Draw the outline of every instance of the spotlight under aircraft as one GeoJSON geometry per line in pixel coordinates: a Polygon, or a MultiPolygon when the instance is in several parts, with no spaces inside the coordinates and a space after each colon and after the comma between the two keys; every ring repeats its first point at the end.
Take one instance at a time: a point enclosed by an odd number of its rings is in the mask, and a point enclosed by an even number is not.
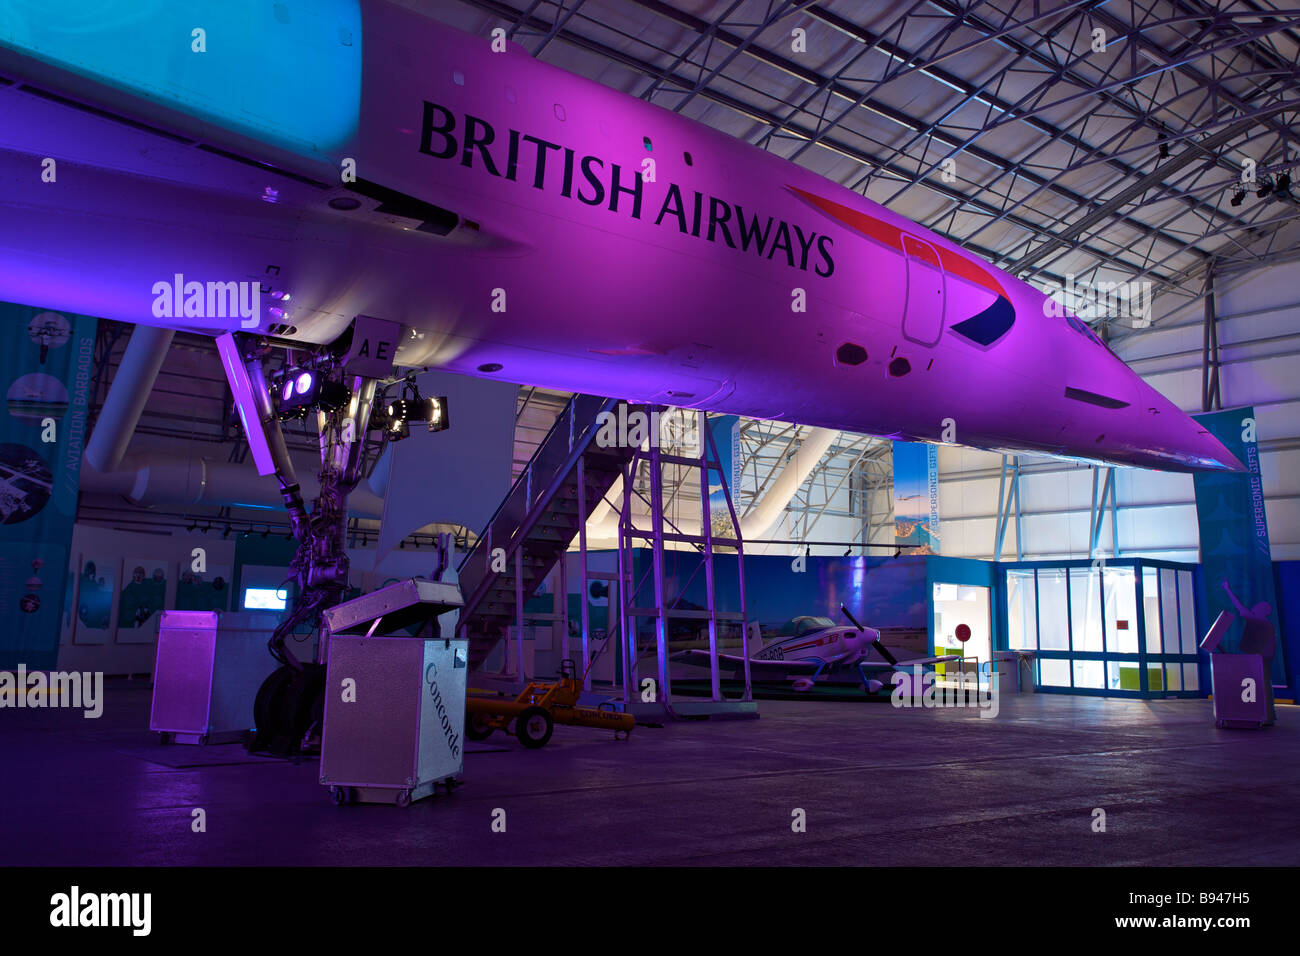
{"type": "Polygon", "coordinates": [[[1086,324],[1053,308],[1046,295],[928,230],[816,174],[697,122],[536,60],[499,32],[470,36],[394,4],[366,0],[212,0],[183,4],[0,1],[0,300],[214,334],[235,330],[309,348],[339,340],[362,315],[400,326],[395,362],[554,388],[903,438],[1174,470],[1243,468],[1223,446],[1110,352],[1086,324]]]}

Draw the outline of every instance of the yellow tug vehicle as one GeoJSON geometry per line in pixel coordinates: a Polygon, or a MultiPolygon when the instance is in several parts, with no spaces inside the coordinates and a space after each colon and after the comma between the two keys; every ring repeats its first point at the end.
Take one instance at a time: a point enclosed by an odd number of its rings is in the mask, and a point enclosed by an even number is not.
{"type": "Polygon", "coordinates": [[[616,739],[627,739],[635,724],[634,716],[616,710],[611,702],[596,707],[578,706],[583,679],[577,676],[575,660],[566,659],[561,662],[559,679],[552,681],[531,680],[515,699],[470,694],[466,700],[466,734],[471,740],[480,741],[486,739],[496,730],[514,734],[525,747],[532,749],[543,747],[550,739],[555,723],[602,728],[614,731],[616,739]]]}

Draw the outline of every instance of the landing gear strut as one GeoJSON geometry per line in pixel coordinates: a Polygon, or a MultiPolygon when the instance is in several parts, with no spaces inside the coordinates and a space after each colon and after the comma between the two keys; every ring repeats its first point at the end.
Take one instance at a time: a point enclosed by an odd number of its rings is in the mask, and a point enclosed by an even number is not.
{"type": "Polygon", "coordinates": [[[247,742],[248,749],[292,756],[319,751],[323,722],[323,696],[327,648],[322,640],[316,661],[298,662],[286,639],[302,625],[320,630],[324,612],[342,601],[349,587],[349,561],[345,548],[348,497],[362,476],[368,430],[379,430],[383,444],[406,438],[411,423],[425,423],[431,432],[449,427],[446,397],[421,398],[413,371],[403,379],[392,379],[393,357],[401,328],[397,323],[360,315],[337,341],[305,354],[300,343],[279,342],[296,360],[282,368],[269,388],[262,360],[278,344],[240,332],[219,336],[218,345],[235,398],[260,474],[275,473],[298,547],[287,578],[297,586],[293,607],[268,640],[268,649],[281,666],[265,680],[255,700],[255,727],[247,742]],[[320,441],[320,493],[308,511],[279,422],[315,413],[320,441]],[[401,385],[400,397],[388,401],[378,387],[381,380],[401,385]]]}
{"type": "MultiPolygon", "coordinates": [[[[258,422],[266,435],[292,531],[300,544],[290,566],[289,580],[298,586],[292,609],[267,642],[270,653],[282,665],[265,680],[255,700],[255,728],[247,744],[249,750],[292,756],[318,751],[322,724],[325,668],[322,662],[298,662],[287,643],[288,636],[304,624],[319,629],[324,611],[341,601],[348,590],[349,561],[345,548],[348,496],[361,478],[367,430],[370,426],[377,388],[376,378],[350,373],[339,348],[326,347],[315,354],[307,365],[293,370],[294,375],[320,376],[331,388],[319,390],[331,398],[315,407],[321,448],[320,493],[308,512],[279,424],[280,418],[305,416],[309,410],[301,406],[282,407],[277,414],[261,363],[271,346],[265,340],[241,343],[251,384],[258,422]]],[[[338,344],[344,349],[350,345],[349,335],[338,344]]]]}

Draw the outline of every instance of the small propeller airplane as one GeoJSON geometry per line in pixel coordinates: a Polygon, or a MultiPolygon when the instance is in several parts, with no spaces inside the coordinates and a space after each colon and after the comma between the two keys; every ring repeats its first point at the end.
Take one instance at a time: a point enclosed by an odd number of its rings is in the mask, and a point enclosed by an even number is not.
{"type": "MultiPolygon", "coordinates": [[[[792,690],[803,693],[811,690],[818,680],[856,667],[864,690],[872,694],[886,685],[870,675],[922,666],[961,660],[958,656],[899,658],[882,643],[879,629],[862,626],[842,603],[839,609],[851,624],[837,625],[828,617],[805,616],[794,619],[795,633],[790,636],[783,635],[765,645],[749,659],[750,673],[758,680],[792,680],[792,690]]],[[[676,662],[706,666],[710,663],[708,651],[700,649],[677,652],[671,659],[676,662]]],[[[719,667],[732,672],[740,670],[745,660],[740,655],[718,654],[719,667]]]]}

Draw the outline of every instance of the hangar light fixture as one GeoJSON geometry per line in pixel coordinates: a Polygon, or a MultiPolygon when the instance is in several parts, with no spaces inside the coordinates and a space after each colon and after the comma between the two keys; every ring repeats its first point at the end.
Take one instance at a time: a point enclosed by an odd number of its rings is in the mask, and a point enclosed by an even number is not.
{"type": "Polygon", "coordinates": [[[1291,179],[1289,171],[1280,173],[1275,177],[1273,196],[1273,200],[1286,200],[1292,202],[1297,202],[1296,198],[1290,191],[1291,183],[1291,179]]]}
{"type": "Polygon", "coordinates": [[[351,392],[343,382],[328,378],[323,371],[307,368],[291,368],[283,371],[273,380],[272,391],[276,398],[276,414],[279,419],[286,420],[304,417],[311,410],[317,408],[329,410],[343,407],[351,400],[351,392]]]}
{"type": "Polygon", "coordinates": [[[403,387],[401,398],[390,401],[375,411],[370,425],[383,431],[386,438],[391,441],[401,440],[409,436],[411,424],[426,424],[429,432],[441,431],[449,427],[448,401],[446,396],[422,397],[413,377],[409,377],[403,387]]]}

